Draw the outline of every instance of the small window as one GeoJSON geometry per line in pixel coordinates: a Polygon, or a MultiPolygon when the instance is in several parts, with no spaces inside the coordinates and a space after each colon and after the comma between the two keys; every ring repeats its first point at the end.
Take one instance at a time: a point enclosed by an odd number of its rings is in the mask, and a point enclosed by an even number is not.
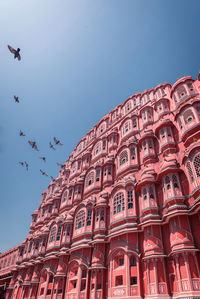
{"type": "Polygon", "coordinates": [[[78,283],[74,282],[73,285],[74,290],[76,288],[76,284],[78,283]]]}
{"type": "Polygon", "coordinates": [[[130,264],[130,266],[134,266],[135,268],[136,264],[136,260],[135,257],[131,257],[130,264]]]}
{"type": "Polygon", "coordinates": [[[53,278],[52,274],[49,278],[49,283],[52,283],[53,282],[53,278]]]}
{"type": "Polygon", "coordinates": [[[103,221],[104,221],[104,209],[103,211],[102,209],[101,214],[100,220],[103,221]]]}
{"type": "Polygon", "coordinates": [[[59,241],[61,236],[61,231],[62,227],[60,225],[58,228],[56,239],[56,241],[59,241]]]}
{"type": "Polygon", "coordinates": [[[130,282],[131,285],[137,285],[137,277],[133,276],[135,277],[131,277],[130,282]]]}
{"type": "Polygon", "coordinates": [[[114,199],[114,212],[113,210],[114,214],[115,214],[125,210],[124,201],[124,194],[121,192],[119,192],[114,199]]]}
{"type": "Polygon", "coordinates": [[[48,289],[47,291],[47,295],[51,295],[51,289],[48,289]]]}
{"type": "Polygon", "coordinates": [[[84,270],[82,272],[82,278],[86,278],[87,274],[87,272],[88,271],[84,270]]]}
{"type": "Polygon", "coordinates": [[[119,258],[118,260],[118,264],[119,266],[123,266],[124,264],[124,258],[119,258]]]}
{"type": "Polygon", "coordinates": [[[88,210],[87,219],[87,226],[90,226],[91,224],[91,220],[92,210],[88,210]]]}
{"type": "Polygon", "coordinates": [[[123,277],[121,274],[120,276],[116,276],[115,282],[115,286],[118,286],[123,285],[123,277]]]}
{"type": "Polygon", "coordinates": [[[102,289],[102,287],[101,283],[98,283],[97,285],[97,289],[102,289]]]}

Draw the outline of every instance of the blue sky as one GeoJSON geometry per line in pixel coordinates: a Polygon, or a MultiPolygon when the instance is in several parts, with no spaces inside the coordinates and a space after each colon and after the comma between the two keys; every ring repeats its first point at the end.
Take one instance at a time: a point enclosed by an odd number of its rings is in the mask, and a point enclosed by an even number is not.
{"type": "Polygon", "coordinates": [[[156,0],[58,0],[11,0],[9,1],[0,1],[0,168],[0,253],[21,243],[28,234],[32,213],[39,205],[42,193],[48,186],[51,180],[40,175],[39,168],[43,169],[50,175],[57,177],[59,169],[55,162],[64,162],[82,137],[106,114],[113,108],[133,94],[154,87],[160,83],[168,82],[173,84],[177,79],[185,75],[191,75],[196,79],[200,65],[200,41],[199,36],[200,20],[199,15],[200,1],[168,0],[156,0]],[[22,60],[19,62],[13,59],[7,48],[7,44],[21,48],[22,60]],[[48,148],[48,143],[55,135],[65,144],[54,152],[48,148]],[[31,139],[38,143],[39,153],[31,149],[25,138],[19,136],[20,129],[31,139]],[[27,161],[31,167],[28,172],[18,164],[18,161],[27,161]],[[20,104],[14,103],[12,95],[19,95],[20,104]],[[40,154],[48,157],[45,165],[39,158],[40,154]]]}

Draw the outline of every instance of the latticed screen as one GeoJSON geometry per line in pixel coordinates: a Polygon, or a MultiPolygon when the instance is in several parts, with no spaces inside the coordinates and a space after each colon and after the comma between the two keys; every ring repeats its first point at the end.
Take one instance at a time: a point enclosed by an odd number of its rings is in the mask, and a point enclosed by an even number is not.
{"type": "Polygon", "coordinates": [[[93,171],[89,173],[86,179],[86,187],[94,183],[94,172],[93,171]]]}
{"type": "Polygon", "coordinates": [[[121,165],[125,164],[128,160],[128,155],[127,151],[123,151],[120,155],[120,165],[121,165]]]}
{"type": "Polygon", "coordinates": [[[50,243],[54,241],[55,240],[56,228],[57,227],[53,227],[50,233],[50,240],[49,241],[50,243]]]}
{"type": "Polygon", "coordinates": [[[194,158],[193,162],[195,170],[197,177],[200,177],[200,154],[199,154],[194,158]]]}
{"type": "Polygon", "coordinates": [[[186,166],[188,171],[189,177],[192,183],[193,181],[194,183],[194,178],[192,169],[191,168],[190,161],[189,163],[188,161],[186,166]]]}
{"type": "Polygon", "coordinates": [[[114,199],[113,213],[115,214],[120,212],[124,210],[125,209],[124,202],[124,194],[121,192],[117,194],[114,199]]]}
{"type": "Polygon", "coordinates": [[[76,217],[76,229],[78,229],[84,226],[85,224],[85,212],[84,211],[80,211],[76,217]]]}

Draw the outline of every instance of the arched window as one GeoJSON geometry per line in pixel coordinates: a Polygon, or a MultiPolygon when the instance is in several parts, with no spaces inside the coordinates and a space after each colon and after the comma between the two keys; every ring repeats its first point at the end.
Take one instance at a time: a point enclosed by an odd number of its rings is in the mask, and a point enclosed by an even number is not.
{"type": "Polygon", "coordinates": [[[137,127],[137,119],[135,117],[132,121],[133,127],[135,130],[137,127]]]}
{"type": "Polygon", "coordinates": [[[82,210],[77,214],[76,219],[75,229],[78,229],[84,226],[85,224],[85,212],[82,210]]]}
{"type": "Polygon", "coordinates": [[[121,192],[117,193],[117,194],[114,199],[113,212],[115,214],[125,210],[124,199],[124,194],[121,192]]]}
{"type": "Polygon", "coordinates": [[[184,86],[180,86],[177,88],[177,92],[180,99],[186,95],[187,94],[186,90],[184,86]]]}
{"type": "Polygon", "coordinates": [[[50,234],[50,236],[49,243],[53,242],[55,240],[56,230],[56,226],[55,226],[51,229],[50,234]]]}
{"type": "Polygon", "coordinates": [[[191,109],[188,109],[188,110],[184,112],[183,116],[184,118],[185,124],[187,124],[195,119],[194,115],[191,109]]]}
{"type": "Polygon", "coordinates": [[[129,112],[131,110],[132,106],[131,100],[127,102],[125,106],[125,114],[129,112]]]}
{"type": "Polygon", "coordinates": [[[88,226],[92,225],[91,224],[92,210],[90,208],[87,213],[87,218],[86,225],[88,226]]]}
{"type": "Polygon", "coordinates": [[[95,144],[93,152],[94,156],[98,155],[101,151],[101,143],[102,145],[101,141],[99,141],[95,144]]]}
{"type": "Polygon", "coordinates": [[[130,131],[131,127],[131,122],[132,121],[128,120],[123,124],[121,131],[122,133],[122,137],[125,135],[130,131]]]}
{"type": "Polygon", "coordinates": [[[124,164],[128,161],[128,154],[126,150],[124,150],[120,155],[120,166],[124,164]]]}
{"type": "Polygon", "coordinates": [[[92,171],[87,175],[86,180],[86,187],[87,187],[93,184],[94,182],[94,171],[92,171]]]}
{"type": "Polygon", "coordinates": [[[198,177],[200,177],[200,154],[196,155],[193,161],[193,163],[197,178],[198,177]]]}
{"type": "Polygon", "coordinates": [[[99,168],[97,169],[96,170],[96,182],[99,182],[100,180],[101,169],[99,168]]]}
{"type": "Polygon", "coordinates": [[[133,191],[132,190],[128,190],[127,193],[127,197],[128,209],[132,209],[133,207],[133,191]]]}
{"type": "Polygon", "coordinates": [[[67,199],[67,191],[65,191],[63,195],[62,202],[65,202],[67,199]]]}

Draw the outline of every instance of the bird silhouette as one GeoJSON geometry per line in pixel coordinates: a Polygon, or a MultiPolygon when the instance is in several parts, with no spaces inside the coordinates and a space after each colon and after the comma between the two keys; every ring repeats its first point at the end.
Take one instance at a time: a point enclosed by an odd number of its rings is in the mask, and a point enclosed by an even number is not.
{"type": "Polygon", "coordinates": [[[21,165],[24,166],[24,162],[17,162],[21,165]]]}
{"type": "Polygon", "coordinates": [[[8,48],[13,55],[14,53],[14,59],[17,58],[20,62],[21,58],[21,57],[19,53],[20,52],[20,48],[16,48],[18,49],[16,50],[9,45],[8,44],[8,48]]]}
{"type": "Polygon", "coordinates": [[[57,162],[55,163],[62,168],[64,167],[64,165],[57,162]]]}
{"type": "Polygon", "coordinates": [[[29,139],[28,143],[32,146],[31,147],[37,151],[39,151],[38,147],[37,146],[35,141],[30,141],[29,139]]]}
{"type": "Polygon", "coordinates": [[[48,176],[45,172],[40,169],[40,171],[42,174],[43,175],[48,177],[48,176]]]}
{"type": "Polygon", "coordinates": [[[21,130],[20,131],[19,135],[22,136],[26,136],[21,130]]]}
{"type": "Polygon", "coordinates": [[[54,181],[56,180],[51,176],[50,177],[52,181],[54,181]]]}
{"type": "Polygon", "coordinates": [[[40,157],[40,159],[44,161],[45,162],[46,162],[46,158],[44,157],[40,157]]]}
{"type": "Polygon", "coordinates": [[[27,162],[25,160],[24,164],[25,162],[26,169],[28,172],[28,166],[29,166],[27,162]]]}
{"type": "Polygon", "coordinates": [[[56,145],[61,145],[59,146],[63,145],[60,141],[55,138],[57,137],[55,137],[53,138],[56,145]]]}
{"type": "Polygon", "coordinates": [[[49,145],[51,149],[56,150],[50,141],[49,145]]]}
{"type": "Polygon", "coordinates": [[[14,95],[15,102],[18,103],[19,103],[19,97],[15,96],[14,95]]]}

